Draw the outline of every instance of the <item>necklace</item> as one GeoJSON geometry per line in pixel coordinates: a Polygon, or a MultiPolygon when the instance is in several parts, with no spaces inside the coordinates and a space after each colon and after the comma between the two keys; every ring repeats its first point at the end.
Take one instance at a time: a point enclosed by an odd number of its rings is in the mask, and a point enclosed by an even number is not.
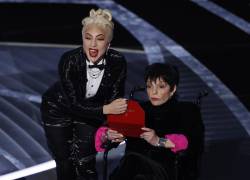
{"type": "MultiPolygon", "coordinates": [[[[87,71],[90,77],[90,78],[95,79],[97,79],[101,74],[104,69],[101,70],[100,68],[96,67],[89,68],[89,63],[88,62],[90,61],[87,61],[87,71]]],[[[103,62],[100,64],[105,64],[105,59],[100,60],[103,62]]]]}
{"type": "Polygon", "coordinates": [[[98,68],[90,68],[92,69],[88,68],[87,71],[89,75],[92,79],[97,79],[101,74],[102,70],[101,70],[98,68]]]}

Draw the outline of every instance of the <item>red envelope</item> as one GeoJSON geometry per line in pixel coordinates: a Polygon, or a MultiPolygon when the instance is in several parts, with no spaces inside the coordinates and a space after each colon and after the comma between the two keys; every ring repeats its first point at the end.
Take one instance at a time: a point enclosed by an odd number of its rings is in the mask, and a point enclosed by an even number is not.
{"type": "Polygon", "coordinates": [[[145,132],[140,129],[145,126],[145,115],[144,111],[140,105],[139,104],[139,103],[133,100],[129,100],[128,103],[128,107],[126,112],[122,114],[116,115],[109,115],[107,116],[108,124],[109,128],[116,130],[121,133],[125,136],[134,137],[139,137],[139,135],[143,132],[145,132]]]}

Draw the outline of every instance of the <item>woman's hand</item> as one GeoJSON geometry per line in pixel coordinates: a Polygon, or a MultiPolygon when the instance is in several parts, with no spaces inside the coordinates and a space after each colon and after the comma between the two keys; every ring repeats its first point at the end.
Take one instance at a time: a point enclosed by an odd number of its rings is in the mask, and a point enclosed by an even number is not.
{"type": "Polygon", "coordinates": [[[148,143],[154,146],[156,146],[158,144],[159,140],[159,138],[156,134],[154,130],[149,128],[144,127],[142,128],[141,129],[146,132],[144,132],[139,136],[148,142],[148,143]]]}
{"type": "Polygon", "coordinates": [[[126,112],[127,108],[127,100],[124,98],[121,98],[117,99],[113,101],[109,104],[103,106],[103,114],[121,114],[125,112],[126,112]]]}
{"type": "Polygon", "coordinates": [[[107,137],[107,139],[113,142],[115,142],[119,143],[123,141],[124,141],[124,137],[123,134],[120,133],[114,130],[110,129],[108,129],[106,133],[107,137]]]}
{"type": "MultiPolygon", "coordinates": [[[[159,142],[159,138],[156,134],[154,130],[149,128],[143,127],[144,128],[140,128],[144,131],[146,131],[140,135],[140,137],[147,141],[150,144],[154,146],[157,146],[159,142]]],[[[175,146],[175,145],[171,140],[167,139],[167,141],[165,143],[165,148],[174,148],[175,146]]]]}

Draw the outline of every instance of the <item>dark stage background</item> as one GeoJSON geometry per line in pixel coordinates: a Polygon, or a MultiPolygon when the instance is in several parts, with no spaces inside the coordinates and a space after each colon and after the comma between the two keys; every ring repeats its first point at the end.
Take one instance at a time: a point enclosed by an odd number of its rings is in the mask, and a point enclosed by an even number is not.
{"type": "MultiPolygon", "coordinates": [[[[178,1],[150,1],[116,0],[114,1],[71,1],[58,1],[54,3],[46,3],[46,1],[34,1],[11,3],[4,1],[0,1],[0,120],[0,180],[6,174],[52,160],[47,147],[41,123],[39,108],[41,95],[57,78],[57,63],[62,53],[77,46],[81,45],[81,21],[88,13],[91,8],[105,7],[113,9],[115,20],[115,29],[112,47],[119,49],[124,53],[128,61],[128,81],[126,85],[126,97],[132,87],[143,83],[142,76],[145,65],[157,61],[175,63],[181,71],[180,98],[186,100],[193,100],[200,91],[206,89],[210,94],[204,98],[202,105],[202,113],[206,130],[206,145],[202,165],[201,180],[231,180],[235,179],[246,180],[250,178],[249,170],[250,162],[250,120],[249,116],[250,102],[249,69],[248,62],[250,58],[250,1],[219,0],[205,1],[178,1]]],[[[55,173],[53,169],[26,177],[26,180],[55,179],[55,173]]],[[[115,166],[121,153],[114,152],[110,162],[111,169],[115,166]]],[[[145,98],[144,94],[138,97],[145,98]]]]}

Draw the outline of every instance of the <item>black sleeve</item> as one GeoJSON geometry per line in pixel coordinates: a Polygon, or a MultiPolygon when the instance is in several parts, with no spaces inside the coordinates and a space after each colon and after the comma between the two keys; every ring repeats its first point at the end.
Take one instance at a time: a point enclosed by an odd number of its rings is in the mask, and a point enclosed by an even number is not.
{"type": "Polygon", "coordinates": [[[197,179],[199,176],[202,157],[202,153],[204,149],[204,126],[201,115],[200,108],[194,104],[190,103],[183,109],[184,113],[182,115],[182,119],[184,127],[183,127],[188,139],[188,148],[185,152],[184,154],[182,163],[185,170],[185,172],[187,179],[197,179]]]}
{"type": "Polygon", "coordinates": [[[119,74],[114,84],[113,85],[111,90],[112,92],[109,102],[113,101],[115,99],[122,97],[124,97],[125,91],[125,85],[127,70],[127,64],[125,58],[122,56],[120,60],[121,60],[121,66],[120,70],[121,69],[119,74]]]}
{"type": "Polygon", "coordinates": [[[185,107],[182,108],[182,120],[184,133],[187,135],[189,145],[188,147],[188,151],[191,153],[200,153],[203,151],[204,141],[204,126],[201,115],[200,108],[196,105],[192,103],[188,103],[185,107]]]}

